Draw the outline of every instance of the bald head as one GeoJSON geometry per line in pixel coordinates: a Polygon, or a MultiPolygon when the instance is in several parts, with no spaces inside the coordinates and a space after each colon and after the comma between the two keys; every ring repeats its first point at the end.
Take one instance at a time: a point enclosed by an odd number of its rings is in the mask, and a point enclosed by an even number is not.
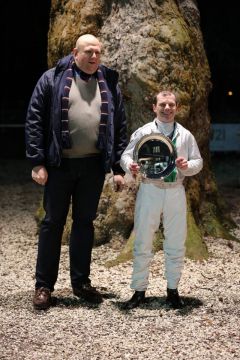
{"type": "Polygon", "coordinates": [[[100,62],[100,57],[102,45],[98,39],[93,35],[89,34],[84,34],[78,38],[76,42],[76,46],[73,50],[74,59],[76,64],[80,69],[88,74],[93,74],[97,69],[100,62]]]}
{"type": "Polygon", "coordinates": [[[76,46],[74,46],[78,49],[80,49],[84,46],[87,45],[93,45],[102,47],[102,45],[98,39],[93,35],[89,34],[84,34],[78,38],[76,42],[76,46]]]}

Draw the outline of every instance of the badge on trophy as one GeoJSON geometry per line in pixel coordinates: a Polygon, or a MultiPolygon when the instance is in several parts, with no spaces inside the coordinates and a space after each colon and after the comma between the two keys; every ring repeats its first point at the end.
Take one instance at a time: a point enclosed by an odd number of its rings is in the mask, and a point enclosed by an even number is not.
{"type": "Polygon", "coordinates": [[[137,143],[134,149],[133,156],[134,161],[138,163],[140,167],[140,171],[143,177],[146,177],[152,179],[163,179],[171,174],[175,168],[176,152],[174,145],[171,140],[167,137],[161,134],[157,133],[151,133],[153,134],[143,136],[137,143]]]}

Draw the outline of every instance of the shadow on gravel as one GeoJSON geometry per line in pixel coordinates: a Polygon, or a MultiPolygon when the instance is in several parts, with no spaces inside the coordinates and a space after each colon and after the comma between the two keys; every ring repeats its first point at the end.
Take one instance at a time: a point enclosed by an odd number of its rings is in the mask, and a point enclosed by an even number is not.
{"type": "MultiPolygon", "coordinates": [[[[5,309],[18,310],[25,310],[36,313],[43,313],[43,311],[36,310],[33,308],[32,301],[34,295],[34,291],[25,291],[27,292],[22,292],[11,294],[5,295],[7,296],[0,295],[0,307],[5,309]]],[[[71,290],[67,289],[57,290],[56,294],[52,295],[52,306],[49,308],[69,308],[71,309],[80,307],[85,308],[94,309],[92,308],[97,308],[102,304],[92,304],[85,301],[72,295],[71,290]]],[[[112,299],[116,297],[116,295],[112,293],[106,292],[101,291],[103,299],[112,299]]],[[[100,287],[99,290],[103,290],[100,287]]]]}
{"type": "MultiPolygon", "coordinates": [[[[79,298],[70,296],[52,296],[52,306],[57,307],[64,307],[75,308],[80,306],[83,307],[92,309],[93,308],[97,308],[102,304],[92,304],[85,301],[79,298]]],[[[115,294],[111,293],[104,292],[103,294],[102,290],[101,292],[103,299],[109,299],[114,298],[117,296],[115,294]]],[[[102,289],[100,287],[99,290],[101,290],[102,289]]]]}
{"type": "Polygon", "coordinates": [[[63,297],[59,296],[59,297],[52,296],[52,307],[69,308],[76,308],[80,307],[92,309],[94,308],[98,308],[100,304],[92,304],[75,297],[63,297]]]}
{"type": "MultiPolygon", "coordinates": [[[[166,298],[165,296],[163,297],[146,297],[145,303],[140,305],[137,309],[152,310],[157,310],[164,309],[167,311],[173,311],[166,303],[166,298]]],[[[194,309],[198,308],[203,305],[203,303],[200,299],[192,297],[186,297],[182,296],[183,302],[184,300],[185,306],[181,309],[175,310],[178,314],[183,316],[187,315],[193,311],[194,309]]],[[[115,306],[120,310],[124,312],[128,313],[133,310],[127,310],[123,309],[125,302],[119,302],[119,301],[114,303],[115,306]]]]}

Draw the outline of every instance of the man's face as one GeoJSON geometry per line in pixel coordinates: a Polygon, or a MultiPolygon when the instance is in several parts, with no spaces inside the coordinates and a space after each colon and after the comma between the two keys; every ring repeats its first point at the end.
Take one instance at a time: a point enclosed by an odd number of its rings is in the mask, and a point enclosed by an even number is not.
{"type": "Polygon", "coordinates": [[[157,97],[157,103],[153,105],[153,110],[156,115],[157,118],[162,122],[166,123],[173,122],[177,111],[177,107],[176,100],[174,94],[166,94],[164,95],[160,93],[157,97]]]}
{"type": "Polygon", "coordinates": [[[75,60],[76,65],[80,68],[79,69],[88,74],[91,74],[95,73],[97,69],[100,62],[101,46],[99,42],[98,41],[93,39],[94,40],[88,41],[83,41],[79,44],[78,48],[74,48],[73,53],[75,60]]]}

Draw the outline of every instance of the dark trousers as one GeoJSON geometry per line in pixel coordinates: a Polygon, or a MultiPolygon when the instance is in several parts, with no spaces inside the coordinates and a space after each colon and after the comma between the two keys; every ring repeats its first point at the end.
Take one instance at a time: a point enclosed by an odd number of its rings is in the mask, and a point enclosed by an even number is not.
{"type": "Polygon", "coordinates": [[[105,175],[101,163],[100,157],[87,157],[89,158],[67,159],[63,159],[60,168],[48,168],[49,177],[44,192],[44,209],[46,213],[41,225],[40,229],[36,270],[36,288],[42,287],[46,287],[53,291],[57,279],[59,266],[61,247],[61,241],[66,219],[71,202],[72,202],[72,224],[69,247],[71,283],[73,287],[77,287],[82,283],[89,282],[91,255],[94,239],[94,233],[93,220],[95,219],[98,205],[104,182],[105,175]]]}

